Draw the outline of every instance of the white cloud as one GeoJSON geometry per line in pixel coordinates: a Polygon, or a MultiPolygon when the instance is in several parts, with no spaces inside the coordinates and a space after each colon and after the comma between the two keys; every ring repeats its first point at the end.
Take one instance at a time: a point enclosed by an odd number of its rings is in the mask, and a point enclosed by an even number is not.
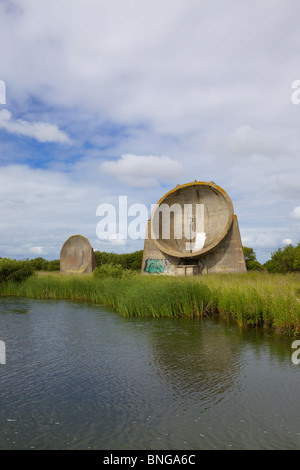
{"type": "Polygon", "coordinates": [[[0,175],[1,198],[0,202],[1,222],[1,233],[0,256],[8,256],[13,257],[17,255],[23,258],[38,256],[42,254],[47,257],[59,258],[59,252],[64,241],[71,235],[79,233],[90,238],[95,237],[96,221],[95,212],[98,202],[104,192],[88,182],[83,177],[74,181],[76,175],[40,169],[33,169],[26,165],[11,165],[1,168],[0,175]]]}
{"type": "Polygon", "coordinates": [[[261,249],[270,248],[274,250],[281,245],[285,235],[288,231],[287,227],[268,227],[264,229],[258,227],[253,228],[241,230],[241,234],[242,242],[244,246],[255,247],[261,249]]]}
{"type": "MultiPolygon", "coordinates": [[[[91,174],[95,167],[95,162],[91,160],[83,165],[79,163],[72,166],[69,172],[45,169],[34,169],[26,165],[10,165],[0,167],[0,202],[1,224],[0,256],[16,257],[21,258],[42,256],[48,259],[58,259],[62,245],[69,236],[76,234],[80,234],[87,237],[94,249],[109,251],[116,249],[134,251],[143,247],[143,241],[137,242],[125,239],[123,233],[116,233],[107,241],[100,240],[97,236],[96,230],[99,219],[96,214],[96,209],[100,203],[114,204],[118,208],[119,183],[114,184],[106,177],[99,182],[99,178],[92,178],[91,174]]],[[[133,203],[141,203],[146,201],[128,190],[128,208],[133,203]]],[[[149,204],[149,211],[152,203],[157,202],[150,199],[149,204]]],[[[117,226],[117,230],[121,231],[122,227],[117,226]]],[[[148,193],[145,189],[144,195],[148,193]]]]}
{"type": "Polygon", "coordinates": [[[228,140],[228,150],[230,154],[246,155],[249,154],[273,154],[278,152],[282,147],[282,142],[276,141],[276,135],[268,133],[263,134],[262,132],[255,129],[249,125],[242,125],[236,129],[233,133],[229,135],[228,140]]]}
{"type": "Polygon", "coordinates": [[[76,227],[80,219],[83,229],[90,223],[84,208],[96,208],[104,194],[108,202],[118,194],[120,183],[127,185],[129,192],[141,202],[156,203],[166,190],[159,183],[175,184],[196,180],[216,181],[232,197],[243,235],[250,236],[247,243],[254,248],[276,249],[286,237],[297,241],[299,192],[300,152],[299,121],[300,106],[291,103],[291,83],[299,77],[298,45],[300,41],[299,17],[300,5],[298,0],[255,0],[248,2],[209,0],[153,0],[149,2],[116,0],[112,2],[91,0],[84,1],[54,0],[50,2],[15,0],[11,2],[0,2],[1,41],[7,46],[0,48],[1,69],[5,75],[7,106],[13,114],[2,110],[0,126],[10,132],[0,150],[5,163],[32,162],[38,166],[36,154],[27,145],[18,152],[16,135],[26,135],[43,142],[67,143],[71,134],[79,145],[67,149],[73,154],[55,153],[46,156],[51,171],[37,171],[14,166],[3,173],[9,180],[4,199],[7,203],[4,217],[6,240],[16,249],[25,250],[21,235],[31,242],[31,247],[51,247],[51,237],[76,227]],[[52,223],[40,223],[43,206],[52,223]],[[20,221],[18,238],[15,232],[15,213],[20,221]],[[22,114],[23,120],[12,119],[22,114]],[[94,170],[101,167],[102,173],[94,170]]]}
{"type": "Polygon", "coordinates": [[[34,246],[29,248],[30,252],[37,255],[42,255],[43,253],[43,247],[39,246],[34,246]]]}
{"type": "Polygon", "coordinates": [[[293,210],[291,214],[291,217],[295,219],[299,219],[300,221],[300,206],[296,206],[293,210]]]}
{"type": "Polygon", "coordinates": [[[4,129],[13,134],[26,136],[31,137],[41,142],[48,142],[67,143],[71,142],[69,138],[66,133],[58,129],[56,125],[51,124],[42,122],[28,122],[20,119],[14,120],[11,118],[11,114],[7,109],[0,111],[0,128],[4,129]]]}
{"type": "Polygon", "coordinates": [[[294,148],[299,149],[299,141],[295,143],[293,134],[287,130],[283,130],[279,131],[274,129],[267,129],[265,128],[257,129],[248,124],[242,124],[227,135],[223,135],[217,134],[208,136],[208,148],[214,152],[220,154],[224,154],[230,159],[249,157],[266,160],[270,158],[274,158],[283,155],[285,158],[290,155],[294,148]]]}
{"type": "Polygon", "coordinates": [[[126,245],[127,239],[121,234],[117,233],[109,236],[109,241],[110,245],[117,246],[122,246],[126,245]]]}
{"type": "Polygon", "coordinates": [[[257,117],[257,109],[263,110],[261,118],[274,116],[274,110],[278,112],[291,105],[290,96],[294,70],[293,54],[296,62],[299,33],[296,20],[299,7],[295,1],[279,2],[276,7],[268,1],[254,1],[250,4],[228,0],[226,7],[215,1],[153,0],[149,3],[132,0],[129,7],[123,0],[108,2],[91,0],[72,2],[72,10],[68,0],[53,0],[49,2],[14,0],[16,9],[1,7],[3,20],[1,32],[6,48],[2,48],[1,59],[12,94],[24,100],[28,95],[37,96],[50,104],[98,113],[106,118],[125,123],[147,122],[159,132],[175,132],[179,134],[199,130],[206,122],[218,129],[221,121],[234,120],[238,126],[257,117]],[[291,75],[286,90],[284,80],[291,75]],[[258,24],[257,17],[265,19],[258,24]],[[278,35],[279,25],[282,34],[278,35]],[[249,118],[243,121],[243,115],[249,118]]]}
{"type": "Polygon", "coordinates": [[[116,161],[106,161],[100,165],[100,169],[103,173],[112,175],[116,177],[118,181],[128,186],[135,187],[150,187],[157,186],[160,181],[165,182],[173,181],[182,176],[184,169],[182,165],[177,161],[173,160],[166,156],[155,156],[151,155],[145,156],[126,154],[116,161]]]}

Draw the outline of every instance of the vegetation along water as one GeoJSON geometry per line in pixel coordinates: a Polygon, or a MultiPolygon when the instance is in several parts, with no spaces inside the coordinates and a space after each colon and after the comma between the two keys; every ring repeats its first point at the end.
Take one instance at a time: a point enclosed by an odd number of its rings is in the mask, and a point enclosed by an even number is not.
{"type": "Polygon", "coordinates": [[[40,299],[53,299],[80,300],[109,307],[114,309],[124,316],[155,317],[198,317],[219,314],[225,318],[234,320],[241,326],[256,326],[273,327],[290,335],[300,334],[300,274],[292,274],[288,275],[254,272],[243,274],[198,276],[194,278],[174,278],[158,276],[142,276],[132,273],[118,277],[104,277],[98,278],[94,275],[86,275],[82,276],[53,274],[33,275],[21,282],[13,281],[1,283],[0,290],[1,296],[17,296],[40,299]]]}
{"type": "Polygon", "coordinates": [[[63,275],[56,271],[59,263],[45,261],[41,258],[21,261],[0,258],[0,296],[17,296],[40,299],[52,299],[79,300],[112,308],[127,317],[167,317],[171,318],[212,316],[217,314],[226,319],[234,320],[239,326],[270,327],[293,336],[300,335],[300,275],[298,263],[300,250],[300,243],[295,247],[289,246],[272,254],[272,259],[265,264],[265,268],[258,263],[252,249],[244,247],[245,257],[249,272],[242,274],[213,274],[183,278],[163,276],[141,276],[139,270],[141,262],[142,251],[124,255],[96,252],[97,267],[92,275],[63,275]]]}

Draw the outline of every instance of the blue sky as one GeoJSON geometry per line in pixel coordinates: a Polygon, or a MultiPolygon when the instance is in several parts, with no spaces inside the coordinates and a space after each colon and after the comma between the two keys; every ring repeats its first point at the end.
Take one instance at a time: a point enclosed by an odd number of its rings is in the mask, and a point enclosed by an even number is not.
{"type": "Polygon", "coordinates": [[[97,208],[102,203],[118,204],[118,196],[127,195],[129,204],[138,203],[151,207],[166,192],[176,185],[194,181],[213,181],[229,193],[238,217],[243,244],[254,248],[260,261],[265,262],[273,251],[289,242],[296,244],[300,239],[300,105],[292,102],[292,83],[300,78],[299,56],[300,32],[299,25],[300,5],[297,0],[256,0],[249,2],[234,0],[151,0],[109,0],[0,0],[0,79],[6,84],[5,103],[0,91],[0,186],[1,195],[0,255],[21,259],[42,256],[48,259],[57,259],[62,245],[69,236],[78,233],[88,237],[95,250],[127,252],[143,248],[143,240],[102,241],[96,236],[97,208]]]}

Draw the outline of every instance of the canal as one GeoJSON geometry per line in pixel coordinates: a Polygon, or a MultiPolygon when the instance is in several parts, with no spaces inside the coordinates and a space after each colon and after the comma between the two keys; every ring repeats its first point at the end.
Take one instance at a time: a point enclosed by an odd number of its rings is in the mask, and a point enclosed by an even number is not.
{"type": "Polygon", "coordinates": [[[240,449],[300,449],[300,366],[292,362],[292,339],[261,329],[241,329],[217,319],[187,320],[125,318],[104,308],[80,303],[1,297],[0,302],[0,339],[5,345],[5,363],[0,364],[0,449],[51,449],[163,450],[240,449]]]}

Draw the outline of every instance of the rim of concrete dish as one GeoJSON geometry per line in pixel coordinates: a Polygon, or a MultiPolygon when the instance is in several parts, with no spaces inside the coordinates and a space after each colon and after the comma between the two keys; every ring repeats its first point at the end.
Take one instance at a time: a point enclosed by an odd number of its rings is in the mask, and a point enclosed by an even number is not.
{"type": "Polygon", "coordinates": [[[233,220],[234,211],[232,202],[230,198],[226,192],[219,186],[212,182],[207,182],[199,181],[195,181],[177,186],[168,192],[162,197],[160,199],[156,205],[151,215],[150,222],[154,219],[156,212],[165,199],[166,199],[172,194],[178,191],[191,186],[207,186],[211,187],[213,191],[220,193],[224,198],[228,204],[229,212],[228,221],[223,230],[219,236],[214,242],[202,249],[196,252],[180,254],[180,252],[168,247],[167,248],[161,244],[159,239],[155,238],[152,239],[155,244],[160,251],[174,257],[179,258],[195,258],[206,253],[216,247],[224,238],[227,234],[231,227],[233,220]]]}

